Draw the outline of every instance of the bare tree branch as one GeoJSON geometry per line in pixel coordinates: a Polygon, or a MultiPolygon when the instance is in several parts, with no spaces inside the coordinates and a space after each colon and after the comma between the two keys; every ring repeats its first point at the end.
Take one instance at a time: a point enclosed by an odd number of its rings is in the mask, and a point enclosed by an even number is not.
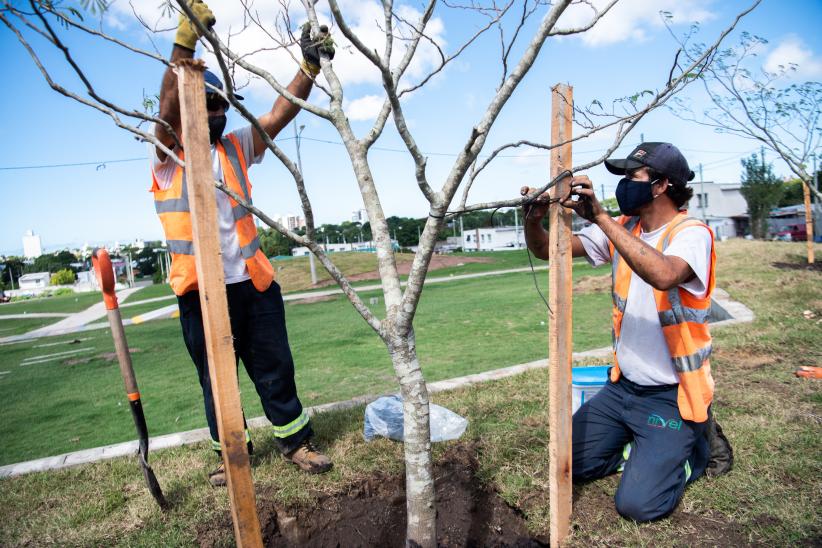
{"type": "Polygon", "coordinates": [[[117,126],[138,136],[142,141],[151,143],[160,148],[165,153],[176,157],[173,152],[157,140],[154,135],[148,133],[134,126],[125,123],[118,115],[118,111],[103,104],[86,99],[68,90],[55,82],[36,54],[31,46],[21,33],[1,11],[0,14],[0,19],[15,35],[20,43],[27,51],[49,86],[55,91],[78,102],[95,109],[109,116],[117,126]]]}

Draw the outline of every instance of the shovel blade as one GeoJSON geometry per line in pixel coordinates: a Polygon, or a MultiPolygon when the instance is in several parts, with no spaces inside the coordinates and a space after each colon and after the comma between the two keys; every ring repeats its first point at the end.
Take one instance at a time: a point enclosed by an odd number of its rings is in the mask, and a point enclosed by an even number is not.
{"type": "Polygon", "coordinates": [[[151,494],[162,510],[167,510],[169,506],[167,502],[157,479],[153,471],[147,462],[142,452],[138,453],[141,468],[149,490],[151,494]]]}

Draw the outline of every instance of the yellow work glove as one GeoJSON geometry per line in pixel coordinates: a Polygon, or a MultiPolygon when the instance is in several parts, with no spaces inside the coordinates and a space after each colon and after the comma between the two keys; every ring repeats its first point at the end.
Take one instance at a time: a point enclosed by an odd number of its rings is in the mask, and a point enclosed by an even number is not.
{"type": "MultiPolygon", "coordinates": [[[[193,51],[195,50],[197,41],[201,34],[195,23],[190,20],[184,12],[179,17],[178,27],[175,39],[175,44],[193,51]]],[[[191,9],[196,17],[205,27],[210,29],[216,22],[213,12],[209,8],[202,0],[189,0],[188,5],[191,9]]]]}

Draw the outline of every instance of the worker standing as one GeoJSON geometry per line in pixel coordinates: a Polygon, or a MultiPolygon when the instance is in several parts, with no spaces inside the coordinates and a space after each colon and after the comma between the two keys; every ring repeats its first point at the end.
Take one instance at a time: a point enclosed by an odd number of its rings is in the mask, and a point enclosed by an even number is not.
{"type": "MultiPolygon", "coordinates": [[[[311,444],[312,431],[309,419],[298,397],[294,377],[294,365],[287,337],[283,301],[271,264],[261,250],[252,214],[224,193],[215,189],[216,194],[221,250],[235,355],[243,364],[255,386],[267,418],[271,421],[279,448],[284,458],[308,473],[327,472],[333,464],[311,444]]],[[[219,454],[220,445],[210,380],[194,258],[191,223],[184,169],[158,148],[153,148],[152,191],[172,259],[170,283],[178,299],[183,336],[189,353],[196,367],[204,398],[205,412],[214,448],[219,454]]],[[[247,168],[262,161],[267,146],[260,134],[249,125],[223,136],[229,103],[206,85],[205,89],[214,177],[251,202],[251,188],[247,168]]],[[[303,57],[301,67],[287,89],[296,97],[307,99],[320,68],[320,55],[333,59],[333,43],[325,33],[312,37],[306,24],[300,41],[303,57]]],[[[160,94],[160,116],[181,136],[180,105],[176,74],[168,67],[163,78],[160,94]]],[[[280,96],[258,122],[272,140],[296,115],[300,108],[280,96]]],[[[170,62],[193,57],[199,34],[196,26],[183,13],[180,17],[170,62]]],[[[189,5],[201,24],[209,28],[217,21],[208,6],[200,0],[190,0],[189,5]]],[[[182,160],[185,155],[168,132],[158,124],[155,130],[157,138],[182,160]]],[[[225,472],[222,464],[208,475],[213,486],[225,485],[225,472]]],[[[222,91],[224,85],[211,71],[205,71],[205,82],[222,91]]],[[[252,451],[251,440],[246,430],[247,443],[252,451]]]]}
{"type": "MultiPolygon", "coordinates": [[[[713,234],[709,227],[680,210],[694,194],[687,184],[694,176],[681,152],[670,143],[641,143],[626,159],[606,160],[605,165],[611,173],[622,176],[615,193],[622,216],[613,219],[598,202],[591,181],[585,176],[573,177],[571,195],[560,203],[593,224],[572,237],[572,256],[586,257],[592,265],[612,264],[614,361],[606,386],[574,414],[572,426],[573,479],[581,482],[624,471],[614,500],[620,515],[643,523],[672,513],[687,486],[709,469],[717,474],[730,470],[732,450],[710,414],[715,384],[710,369],[711,340],[708,323],[716,263],[713,234]]],[[[548,260],[548,234],[540,224],[548,209],[545,194],[526,207],[525,233],[527,244],[537,257],[548,260]]],[[[534,192],[525,186],[522,195],[534,192]]]]}

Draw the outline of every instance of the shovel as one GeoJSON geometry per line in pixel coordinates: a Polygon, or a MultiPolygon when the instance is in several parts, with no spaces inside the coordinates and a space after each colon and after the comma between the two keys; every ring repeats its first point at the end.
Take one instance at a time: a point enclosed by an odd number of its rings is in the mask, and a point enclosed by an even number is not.
{"type": "Polygon", "coordinates": [[[115,345],[117,355],[130,407],[139,438],[139,449],[138,454],[140,465],[150,493],[163,510],[167,509],[168,505],[155,475],[148,463],[148,435],[147,428],[137,383],[132,364],[114,288],[115,283],[112,264],[107,251],[103,249],[95,249],[92,256],[92,260],[97,279],[103,293],[103,297],[115,345]]]}

